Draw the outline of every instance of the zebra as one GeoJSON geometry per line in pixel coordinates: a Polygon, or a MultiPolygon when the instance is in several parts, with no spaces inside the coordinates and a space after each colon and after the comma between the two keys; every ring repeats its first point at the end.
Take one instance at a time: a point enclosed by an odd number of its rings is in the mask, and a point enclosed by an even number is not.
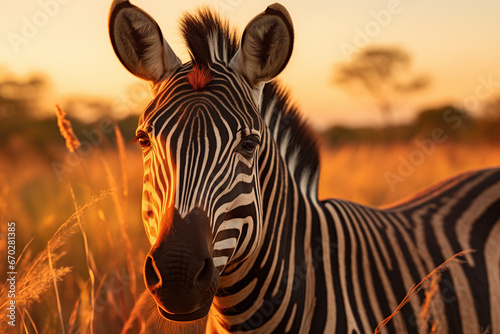
{"type": "MultiPolygon", "coordinates": [[[[140,117],[135,139],[142,148],[144,173],[142,217],[151,247],[144,264],[144,280],[160,314],[169,321],[183,323],[205,320],[207,333],[241,332],[258,333],[369,333],[396,308],[411,286],[455,253],[469,248],[476,251],[466,255],[464,264],[451,265],[442,275],[430,311],[438,332],[459,333],[500,333],[500,168],[465,173],[443,182],[408,201],[382,210],[339,199],[318,200],[319,155],[317,139],[292,102],[287,90],[273,80],[286,66],[291,56],[294,39],[293,19],[283,5],[273,4],[249,22],[240,38],[220,15],[204,7],[182,18],[180,26],[192,60],[182,63],[164,38],[156,21],[148,14],[126,0],[113,0],[109,16],[109,30],[112,46],[121,63],[134,75],[149,82],[154,96],[140,117]]],[[[425,297],[419,294],[388,323],[383,331],[394,333],[419,333],[419,311],[425,297]]]]}

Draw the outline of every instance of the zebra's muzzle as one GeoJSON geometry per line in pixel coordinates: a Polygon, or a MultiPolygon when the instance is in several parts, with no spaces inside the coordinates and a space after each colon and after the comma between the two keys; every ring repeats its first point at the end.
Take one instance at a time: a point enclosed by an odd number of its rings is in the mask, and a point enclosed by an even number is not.
{"type": "Polygon", "coordinates": [[[185,314],[172,314],[165,311],[162,307],[158,305],[158,309],[160,314],[165,318],[171,321],[180,322],[185,322],[197,320],[207,316],[208,313],[211,307],[213,300],[213,295],[212,297],[206,305],[199,309],[191,313],[185,314]]]}
{"type": "Polygon", "coordinates": [[[199,208],[195,208],[182,219],[177,209],[173,208],[166,214],[161,223],[161,231],[157,241],[150,251],[145,261],[144,276],[146,285],[157,303],[160,314],[171,321],[192,321],[205,317],[208,313],[219,284],[219,274],[212,260],[212,236],[208,218],[205,212],[199,208]]]}

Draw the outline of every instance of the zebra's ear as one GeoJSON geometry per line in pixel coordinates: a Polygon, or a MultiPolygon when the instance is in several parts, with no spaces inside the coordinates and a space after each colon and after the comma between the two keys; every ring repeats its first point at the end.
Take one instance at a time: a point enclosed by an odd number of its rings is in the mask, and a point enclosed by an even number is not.
{"type": "Polygon", "coordinates": [[[232,69],[241,74],[246,78],[252,87],[257,88],[260,84],[271,80],[279,74],[286,66],[290,58],[293,49],[294,33],[293,25],[291,17],[285,7],[280,4],[276,3],[269,6],[265,11],[254,18],[247,26],[244,31],[239,49],[231,61],[229,65],[232,69]]]}
{"type": "Polygon", "coordinates": [[[113,48],[121,63],[133,74],[138,77],[149,81],[155,84],[172,74],[176,69],[182,65],[181,62],[165,40],[157,23],[151,16],[139,8],[131,4],[126,0],[114,0],[111,6],[109,16],[109,32],[113,48]]]}

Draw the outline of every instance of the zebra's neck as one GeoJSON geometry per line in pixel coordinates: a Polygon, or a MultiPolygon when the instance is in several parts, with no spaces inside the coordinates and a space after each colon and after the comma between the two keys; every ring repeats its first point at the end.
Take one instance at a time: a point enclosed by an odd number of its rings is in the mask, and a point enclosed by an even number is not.
{"type": "MultiPolygon", "coordinates": [[[[255,252],[243,262],[228,266],[220,282],[221,291],[214,302],[218,315],[212,320],[212,331],[221,332],[220,326],[230,331],[248,331],[255,328],[260,332],[305,332],[315,320],[313,310],[317,304],[315,271],[319,270],[323,273],[322,264],[314,259],[329,259],[331,250],[329,238],[321,238],[322,233],[328,233],[328,228],[315,223],[321,218],[324,222],[324,212],[316,198],[317,186],[317,151],[311,137],[308,142],[292,136],[291,128],[296,129],[300,120],[297,115],[291,112],[287,101],[283,99],[283,95],[276,94],[279,98],[263,102],[263,113],[269,128],[264,134],[258,160],[263,211],[263,234],[255,252]],[[298,163],[305,156],[309,156],[313,163],[298,163]],[[301,142],[303,146],[289,145],[291,140],[301,142]]],[[[325,286],[324,275],[319,278],[321,286],[325,286]]],[[[302,132],[303,139],[307,137],[308,132],[302,132]]],[[[324,323],[325,319],[320,319],[319,323],[324,323]]],[[[325,299],[325,307],[329,302],[325,299]]],[[[331,292],[325,291],[324,296],[331,292]]]]}
{"type": "Polygon", "coordinates": [[[286,165],[289,175],[293,178],[294,182],[305,196],[316,201],[317,197],[317,190],[319,170],[319,150],[315,134],[312,131],[307,123],[301,118],[300,111],[289,99],[288,92],[277,83],[272,82],[265,85],[263,94],[261,110],[262,116],[268,128],[272,138],[268,139],[276,142],[276,150],[272,153],[278,153],[283,159],[286,165]]]}

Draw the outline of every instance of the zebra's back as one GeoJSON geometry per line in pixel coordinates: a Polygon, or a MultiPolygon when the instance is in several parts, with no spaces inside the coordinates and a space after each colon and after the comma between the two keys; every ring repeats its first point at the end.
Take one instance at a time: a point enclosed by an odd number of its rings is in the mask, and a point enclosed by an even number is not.
{"type": "MultiPolygon", "coordinates": [[[[459,175],[425,191],[408,201],[386,209],[378,209],[340,200],[323,201],[324,208],[335,218],[329,223],[334,232],[331,236],[337,240],[338,249],[336,262],[344,264],[339,269],[338,282],[332,282],[338,293],[346,293],[341,306],[336,298],[337,307],[345,308],[347,330],[356,329],[360,332],[372,332],[377,324],[393,312],[411,287],[452,256],[464,250],[474,250],[464,256],[464,264],[450,263],[439,275],[439,290],[433,294],[425,314],[420,314],[426,297],[422,292],[410,301],[410,305],[403,307],[387,326],[395,333],[420,332],[426,327],[425,319],[430,319],[428,327],[435,321],[437,332],[462,333],[500,333],[500,169],[488,169],[459,175]]],[[[343,322],[339,318],[337,324],[343,322]]]]}

